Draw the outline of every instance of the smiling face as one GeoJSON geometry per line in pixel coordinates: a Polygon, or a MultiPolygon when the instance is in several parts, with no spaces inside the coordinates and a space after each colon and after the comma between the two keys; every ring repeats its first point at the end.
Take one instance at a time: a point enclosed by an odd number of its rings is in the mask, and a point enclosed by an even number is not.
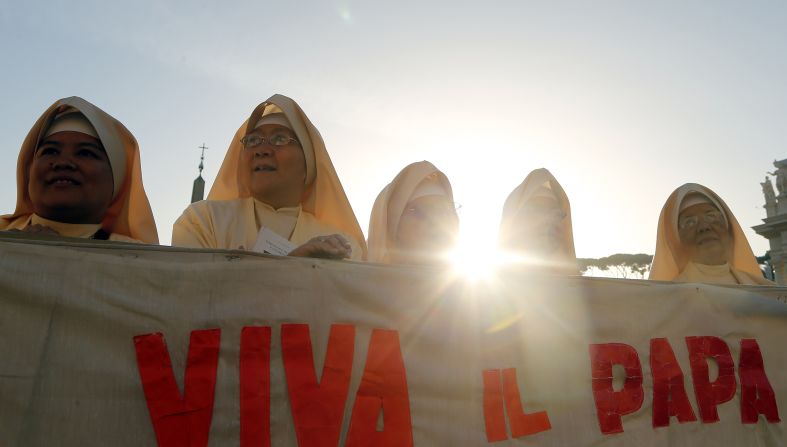
{"type": "Polygon", "coordinates": [[[728,224],[723,213],[710,203],[700,203],[688,207],[679,214],[678,229],[680,241],[690,260],[701,264],[712,265],[720,265],[729,261],[729,250],[732,239],[728,224]]]}
{"type": "Polygon", "coordinates": [[[244,147],[241,152],[241,167],[249,177],[248,186],[253,197],[275,208],[298,206],[305,192],[306,164],[304,154],[293,132],[289,129],[283,126],[275,124],[266,124],[249,133],[248,136],[255,136],[264,138],[264,142],[252,147],[244,147]],[[269,142],[278,138],[285,138],[289,140],[287,144],[280,146],[274,146],[269,142]]]}
{"type": "Polygon", "coordinates": [[[65,223],[88,224],[100,223],[112,200],[113,190],[113,174],[108,158],[100,141],[93,137],[80,132],[64,131],[48,136],[42,140],[35,152],[29,170],[28,191],[35,213],[44,218],[65,223]]]}

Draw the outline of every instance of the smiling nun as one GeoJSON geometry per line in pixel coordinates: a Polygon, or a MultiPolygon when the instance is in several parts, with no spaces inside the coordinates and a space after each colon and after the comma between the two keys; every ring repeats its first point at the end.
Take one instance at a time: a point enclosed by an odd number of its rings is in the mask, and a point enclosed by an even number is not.
{"type": "Polygon", "coordinates": [[[121,123],[94,105],[79,97],[71,97],[57,100],[35,123],[22,144],[17,163],[17,200],[14,214],[0,216],[0,229],[71,237],[157,244],[158,238],[152,211],[142,183],[140,159],[137,141],[121,123]]]}

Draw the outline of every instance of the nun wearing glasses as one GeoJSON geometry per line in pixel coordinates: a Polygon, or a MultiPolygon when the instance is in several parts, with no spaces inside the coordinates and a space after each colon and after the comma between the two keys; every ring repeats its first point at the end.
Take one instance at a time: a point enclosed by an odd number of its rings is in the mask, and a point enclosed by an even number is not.
{"type": "Polygon", "coordinates": [[[369,260],[377,263],[420,265],[442,265],[448,262],[457,237],[459,222],[453,198],[452,188],[447,176],[428,161],[419,161],[406,166],[379,194],[372,209],[369,227],[369,260]]]}
{"type": "Polygon", "coordinates": [[[764,278],[751,248],[738,222],[724,201],[707,187],[689,182],[676,189],[668,198],[659,217],[656,249],[649,279],[654,280],[724,284],[774,285],[764,278]]]}
{"type": "Polygon", "coordinates": [[[541,168],[532,171],[518,187],[514,189],[505,202],[499,233],[499,247],[513,256],[513,260],[546,273],[573,275],[579,275],[575,252],[569,199],[561,185],[547,169],[541,168]]]}
{"type": "Polygon", "coordinates": [[[336,259],[365,260],[366,248],[361,230],[318,131],[295,101],[278,93],[257,106],[235,134],[207,199],[190,205],[173,226],[172,246],[202,248],[239,249],[282,255],[336,259]]]}

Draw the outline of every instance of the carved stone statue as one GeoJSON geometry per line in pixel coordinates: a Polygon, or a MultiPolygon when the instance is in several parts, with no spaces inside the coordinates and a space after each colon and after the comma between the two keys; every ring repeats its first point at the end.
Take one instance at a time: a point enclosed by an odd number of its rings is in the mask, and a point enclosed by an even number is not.
{"type": "Polygon", "coordinates": [[[775,274],[776,282],[781,285],[787,284],[787,244],[782,243],[787,240],[787,159],[773,161],[774,172],[769,174],[760,184],[765,198],[765,206],[766,216],[761,224],[753,227],[755,232],[769,241],[770,248],[768,252],[772,269],[775,274]]]}
{"type": "Polygon", "coordinates": [[[776,177],[776,187],[779,192],[779,196],[787,195],[787,160],[776,161],[776,159],[773,164],[777,169],[774,173],[768,173],[776,177]]]}
{"type": "Polygon", "coordinates": [[[766,176],[765,181],[761,184],[764,196],[765,196],[765,206],[768,218],[776,213],[776,209],[777,203],[775,192],[770,178],[766,176]]]}
{"type": "Polygon", "coordinates": [[[765,176],[765,181],[761,184],[766,201],[766,204],[776,203],[776,197],[774,189],[769,177],[765,176]]]}

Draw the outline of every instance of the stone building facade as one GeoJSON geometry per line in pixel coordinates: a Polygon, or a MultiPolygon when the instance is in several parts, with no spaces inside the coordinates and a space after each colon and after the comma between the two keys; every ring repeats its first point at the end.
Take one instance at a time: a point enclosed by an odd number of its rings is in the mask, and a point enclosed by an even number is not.
{"type": "Polygon", "coordinates": [[[765,181],[761,184],[765,200],[766,217],[761,225],[752,227],[758,234],[769,240],[771,263],[774,270],[776,283],[783,285],[787,283],[787,271],[785,271],[785,262],[787,258],[787,160],[774,161],[775,172],[767,173],[774,176],[776,190],[770,177],[766,176],[765,181]]]}

